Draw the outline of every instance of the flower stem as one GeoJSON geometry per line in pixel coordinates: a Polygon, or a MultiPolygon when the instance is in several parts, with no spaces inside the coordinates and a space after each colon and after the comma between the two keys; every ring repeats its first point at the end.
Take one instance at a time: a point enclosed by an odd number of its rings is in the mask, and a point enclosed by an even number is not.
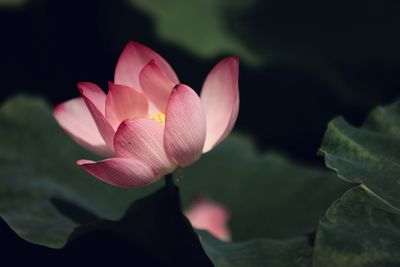
{"type": "Polygon", "coordinates": [[[174,184],[173,173],[171,173],[166,175],[165,176],[165,187],[170,188],[170,190],[173,190],[174,186],[174,184]]]}

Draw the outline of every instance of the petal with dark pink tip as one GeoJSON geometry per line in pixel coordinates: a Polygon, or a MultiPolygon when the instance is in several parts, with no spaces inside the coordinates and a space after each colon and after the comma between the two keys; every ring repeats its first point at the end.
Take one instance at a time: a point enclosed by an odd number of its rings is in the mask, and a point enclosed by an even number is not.
{"type": "Polygon", "coordinates": [[[156,181],[159,177],[155,177],[154,173],[151,167],[137,160],[132,159],[118,158],[112,158],[96,162],[89,160],[81,160],[77,161],[77,164],[90,174],[107,183],[113,185],[124,188],[135,187],[146,185],[156,181]]]}
{"type": "Polygon", "coordinates": [[[159,111],[165,112],[169,96],[175,84],[169,79],[163,71],[157,64],[153,59],[145,66],[141,72],[139,77],[140,81],[141,87],[144,93],[148,98],[155,106],[159,111]]]}
{"type": "Polygon", "coordinates": [[[152,120],[145,118],[135,118],[137,119],[127,120],[121,123],[115,135],[114,144],[116,155],[117,157],[130,158],[134,158],[139,160],[152,167],[157,175],[164,175],[172,172],[177,167],[168,158],[163,147],[163,137],[164,127],[160,124],[152,120]]]}
{"type": "Polygon", "coordinates": [[[236,121],[239,108],[239,99],[238,78],[239,72],[238,57],[229,57],[220,61],[211,71],[208,75],[203,85],[201,93],[201,99],[205,110],[207,123],[207,135],[203,152],[207,152],[224,139],[231,131],[236,121]]]}
{"type": "Polygon", "coordinates": [[[119,58],[115,71],[114,82],[118,84],[122,84],[136,89],[141,90],[139,79],[140,72],[146,64],[153,60],[161,67],[167,76],[171,81],[175,83],[179,83],[177,76],[172,68],[166,60],[164,59],[157,53],[148,47],[136,42],[130,41],[125,47],[119,58]]]}
{"type": "Polygon", "coordinates": [[[206,123],[204,110],[200,99],[194,90],[187,86],[182,84],[178,84],[174,88],[169,98],[166,113],[164,140],[164,147],[167,153],[168,157],[180,167],[186,167],[198,159],[202,153],[206,135],[206,123]]]}
{"type": "Polygon", "coordinates": [[[70,137],[81,146],[97,154],[108,157],[113,154],[112,150],[108,147],[99,132],[93,118],[85,104],[83,98],[75,98],[58,105],[54,110],[53,114],[57,122],[70,137]]]}
{"type": "Polygon", "coordinates": [[[102,137],[109,148],[113,151],[113,139],[115,131],[111,125],[108,121],[105,116],[105,104],[106,96],[102,90],[95,84],[86,82],[81,82],[83,83],[78,83],[78,88],[80,91],[83,99],[92,116],[99,131],[102,137]]]}
{"type": "Polygon", "coordinates": [[[105,115],[109,122],[110,122],[116,130],[121,122],[127,119],[131,119],[136,117],[140,117],[147,116],[148,110],[148,102],[144,94],[137,91],[127,86],[114,84],[110,82],[109,85],[109,91],[106,98],[105,115]]]}

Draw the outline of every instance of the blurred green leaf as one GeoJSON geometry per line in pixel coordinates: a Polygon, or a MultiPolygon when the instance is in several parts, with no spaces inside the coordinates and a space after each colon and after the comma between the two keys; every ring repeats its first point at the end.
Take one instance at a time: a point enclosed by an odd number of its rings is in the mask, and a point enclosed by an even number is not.
{"type": "MultiPolygon", "coordinates": [[[[62,247],[76,227],[100,219],[115,220],[121,218],[130,203],[159,187],[160,182],[144,188],[125,190],[107,185],[86,174],[74,164],[77,159],[95,157],[86,153],[70,140],[56,124],[52,117],[50,108],[40,99],[20,96],[13,99],[4,104],[0,111],[0,215],[18,235],[30,242],[56,248],[62,247]]],[[[313,231],[318,220],[326,208],[346,187],[345,183],[333,178],[331,174],[298,165],[274,153],[263,154],[258,153],[249,139],[239,135],[233,135],[211,152],[203,156],[199,162],[184,170],[185,176],[179,180],[185,207],[189,206],[196,194],[204,194],[221,203],[228,206],[232,214],[232,230],[234,238],[241,240],[259,236],[274,237],[288,237],[313,231]]],[[[181,176],[179,170],[175,175],[181,176]]]]}
{"type": "MultiPolygon", "coordinates": [[[[346,106],[370,108],[394,93],[398,83],[395,75],[398,71],[397,62],[400,57],[400,39],[397,33],[400,23],[400,1],[364,1],[363,3],[341,0],[330,3],[319,1],[243,0],[195,0],[191,1],[179,0],[166,1],[158,0],[130,0],[133,6],[151,19],[159,39],[166,42],[186,49],[198,57],[207,58],[233,53],[239,56],[244,64],[264,68],[259,70],[263,74],[271,69],[281,69],[282,67],[290,72],[294,70],[302,75],[311,75],[315,81],[324,83],[321,89],[329,90],[329,93],[346,106]]],[[[125,40],[135,35],[124,35],[125,40]]],[[[117,30],[126,25],[121,23],[117,30]]]]}
{"type": "Polygon", "coordinates": [[[247,47],[242,44],[242,40],[231,34],[222,16],[220,8],[221,3],[218,1],[197,1],[175,0],[164,1],[160,0],[130,0],[136,7],[152,17],[156,25],[156,31],[162,39],[184,48],[201,57],[210,57],[228,53],[237,54],[246,59],[246,61],[253,63],[257,63],[259,59],[247,47]]]}
{"type": "Polygon", "coordinates": [[[398,14],[400,8],[400,4],[394,1],[382,1],[378,3],[369,0],[363,3],[343,1],[336,1],[331,4],[315,1],[308,2],[269,0],[220,0],[216,1],[206,0],[196,0],[192,1],[178,0],[165,1],[159,0],[129,0],[133,5],[147,14],[153,19],[157,32],[162,39],[183,47],[202,57],[213,56],[218,53],[236,53],[250,63],[274,60],[283,63],[310,65],[317,64],[315,71],[322,63],[355,62],[364,61],[368,58],[390,61],[400,57],[398,48],[400,41],[396,34],[400,22],[398,14]]]}
{"type": "MultiPolygon", "coordinates": [[[[230,16],[228,22],[234,30],[236,36],[240,37],[252,51],[256,51],[258,55],[268,59],[277,58],[281,60],[285,58],[293,62],[313,63],[347,63],[364,62],[368,59],[392,62],[400,57],[400,53],[397,48],[400,44],[400,40],[395,33],[400,22],[398,14],[400,7],[399,1],[377,1],[352,2],[341,0],[330,3],[319,1],[311,1],[303,2],[291,0],[287,1],[273,0],[258,0],[246,9],[236,8],[226,9],[230,16]]],[[[229,8],[231,1],[224,1],[229,8]]]]}
{"type": "Polygon", "coordinates": [[[22,7],[28,3],[28,0],[0,0],[0,7],[5,7],[10,8],[8,7],[14,8],[18,8],[22,7]]]}
{"type": "Polygon", "coordinates": [[[345,266],[360,267],[370,267],[374,266],[393,267],[400,265],[400,218],[399,214],[393,212],[392,207],[383,202],[374,195],[362,188],[361,185],[350,190],[340,199],[335,202],[328,210],[325,217],[320,222],[315,243],[313,267],[341,267],[345,266]]]}
{"type": "Polygon", "coordinates": [[[203,231],[199,231],[200,239],[206,252],[216,267],[265,267],[269,266],[278,267],[293,267],[291,266],[302,267],[311,266],[312,260],[312,249],[308,242],[307,238],[303,237],[282,241],[263,239],[257,239],[244,242],[224,242],[215,238],[208,233],[203,231]]]}
{"type": "Polygon", "coordinates": [[[379,107],[373,110],[360,129],[350,125],[342,118],[337,118],[330,122],[326,131],[320,151],[325,157],[326,165],[337,172],[339,177],[349,182],[356,183],[360,183],[383,201],[386,202],[400,213],[400,188],[399,183],[400,163],[400,100],[393,104],[385,107],[379,107]]]}
{"type": "Polygon", "coordinates": [[[41,99],[21,96],[12,99],[4,104],[0,111],[0,215],[19,236],[33,243],[58,248],[64,246],[71,232],[79,225],[95,219],[95,216],[106,219],[115,220],[120,218],[133,199],[143,196],[154,189],[157,185],[150,186],[139,190],[124,190],[104,184],[87,174],[75,165],[75,161],[82,158],[93,158],[94,156],[85,152],[70,140],[54,121],[50,108],[41,99]],[[72,209],[78,214],[75,220],[62,213],[56,206],[72,209]],[[91,217],[85,210],[93,214],[91,217]]]}
{"type": "Polygon", "coordinates": [[[308,233],[314,230],[319,219],[332,202],[345,192],[347,185],[336,178],[334,174],[326,171],[305,167],[295,163],[275,153],[260,154],[248,138],[238,135],[233,135],[218,146],[211,152],[203,156],[200,161],[184,170],[184,177],[180,179],[183,203],[187,206],[196,196],[204,194],[214,200],[227,206],[231,212],[231,225],[234,240],[244,240],[258,237],[279,238],[287,238],[308,233]]]}

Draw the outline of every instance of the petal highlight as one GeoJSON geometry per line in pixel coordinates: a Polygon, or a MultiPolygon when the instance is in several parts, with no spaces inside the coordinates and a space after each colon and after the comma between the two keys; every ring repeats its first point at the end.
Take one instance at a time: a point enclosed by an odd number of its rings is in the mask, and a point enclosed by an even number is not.
{"type": "Polygon", "coordinates": [[[141,87],[143,91],[148,98],[154,105],[159,111],[165,112],[169,96],[175,84],[169,79],[163,71],[157,64],[153,59],[142,69],[139,76],[141,87]]]}
{"type": "Polygon", "coordinates": [[[81,93],[83,99],[92,116],[99,131],[101,135],[108,147],[112,150],[114,150],[113,145],[113,139],[115,131],[111,125],[108,121],[105,116],[105,101],[106,97],[103,91],[96,85],[92,83],[85,82],[83,83],[78,83],[78,87],[81,93]]]}
{"type": "Polygon", "coordinates": [[[93,118],[92,117],[82,98],[75,98],[58,105],[54,110],[53,114],[57,122],[70,137],[81,146],[95,153],[106,157],[110,156],[114,153],[106,144],[99,132],[93,118]]]}
{"type": "Polygon", "coordinates": [[[120,158],[112,158],[96,162],[89,160],[81,160],[77,161],[77,164],[90,174],[96,177],[102,181],[107,183],[113,185],[124,188],[135,187],[146,185],[153,182],[157,180],[151,167],[137,160],[120,158]]]}
{"type": "Polygon", "coordinates": [[[117,157],[130,158],[134,158],[139,160],[152,167],[157,177],[167,174],[172,172],[176,167],[168,158],[164,150],[163,143],[163,137],[164,127],[160,124],[152,120],[145,118],[136,118],[131,120],[126,120],[122,122],[117,131],[114,140],[114,145],[117,157]]]}
{"type": "Polygon", "coordinates": [[[168,157],[180,167],[186,167],[198,159],[202,152],[206,136],[206,123],[204,110],[200,99],[196,93],[189,87],[182,84],[177,84],[174,88],[169,98],[166,111],[164,141],[164,147],[168,157]]]}
{"type": "Polygon", "coordinates": [[[121,54],[117,63],[115,71],[114,82],[118,84],[122,84],[136,89],[141,90],[139,79],[140,72],[147,63],[153,60],[158,64],[165,73],[170,80],[175,83],[179,83],[177,76],[172,68],[166,60],[164,59],[157,53],[151,49],[137,42],[130,41],[125,47],[121,54]]]}
{"type": "Polygon", "coordinates": [[[231,131],[237,119],[239,108],[239,91],[238,86],[239,64],[238,57],[229,57],[220,61],[209,73],[203,85],[201,93],[201,100],[205,109],[207,124],[207,135],[203,151],[204,153],[210,150],[224,139],[231,131]]]}
{"type": "Polygon", "coordinates": [[[112,125],[116,130],[121,122],[127,119],[131,119],[136,117],[140,117],[147,116],[148,110],[148,102],[146,98],[143,93],[138,92],[132,88],[122,85],[113,84],[110,81],[109,86],[109,91],[106,98],[105,113],[106,117],[112,125]]]}

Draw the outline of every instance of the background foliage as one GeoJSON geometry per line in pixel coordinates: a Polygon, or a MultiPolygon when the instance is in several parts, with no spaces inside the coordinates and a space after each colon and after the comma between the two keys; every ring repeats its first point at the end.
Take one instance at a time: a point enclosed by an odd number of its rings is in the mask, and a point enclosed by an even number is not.
{"type": "MultiPolygon", "coordinates": [[[[38,261],[56,264],[82,264],[83,258],[91,258],[90,265],[97,261],[131,259],[132,252],[141,266],[159,266],[171,264],[171,260],[158,252],[151,252],[140,237],[126,238],[115,232],[108,222],[123,218],[117,225],[136,215],[151,216],[130,202],[149,196],[143,200],[153,210],[163,194],[159,192],[148,196],[161,186],[162,182],[139,190],[122,190],[107,186],[80,171],[75,165],[75,159],[94,157],[80,149],[62,133],[51,117],[51,106],[78,95],[75,85],[77,81],[94,81],[105,88],[108,80],[112,80],[114,67],[119,54],[126,42],[132,39],[149,45],[169,60],[182,80],[198,90],[209,69],[224,55],[237,54],[241,59],[240,75],[241,109],[236,129],[242,134],[235,134],[193,166],[179,173],[182,202],[185,208],[199,195],[205,195],[228,206],[232,214],[231,226],[235,243],[225,244],[200,231],[200,241],[176,209],[173,217],[183,230],[177,232],[189,249],[198,249],[198,263],[209,264],[208,257],[218,266],[399,266],[399,211],[400,207],[398,173],[399,149],[399,103],[377,108],[362,122],[373,107],[393,101],[398,95],[399,49],[400,40],[398,34],[400,4],[394,1],[337,1],[333,3],[263,0],[222,0],[162,1],[158,0],[88,1],[7,0],[0,2],[0,23],[6,25],[0,45],[3,102],[11,96],[21,93],[26,94],[7,101],[0,110],[0,217],[0,247],[5,251],[19,251],[24,257],[3,256],[2,260],[38,261]],[[32,245],[19,239],[13,232],[25,240],[50,247],[65,247],[60,251],[32,245]],[[337,173],[325,170],[322,157],[316,155],[325,131],[320,151],[328,167],[337,173]],[[326,131],[327,122],[339,114],[345,117],[331,120],[326,131]]],[[[170,242],[166,228],[155,227],[155,220],[143,233],[155,232],[170,242]]]]}

